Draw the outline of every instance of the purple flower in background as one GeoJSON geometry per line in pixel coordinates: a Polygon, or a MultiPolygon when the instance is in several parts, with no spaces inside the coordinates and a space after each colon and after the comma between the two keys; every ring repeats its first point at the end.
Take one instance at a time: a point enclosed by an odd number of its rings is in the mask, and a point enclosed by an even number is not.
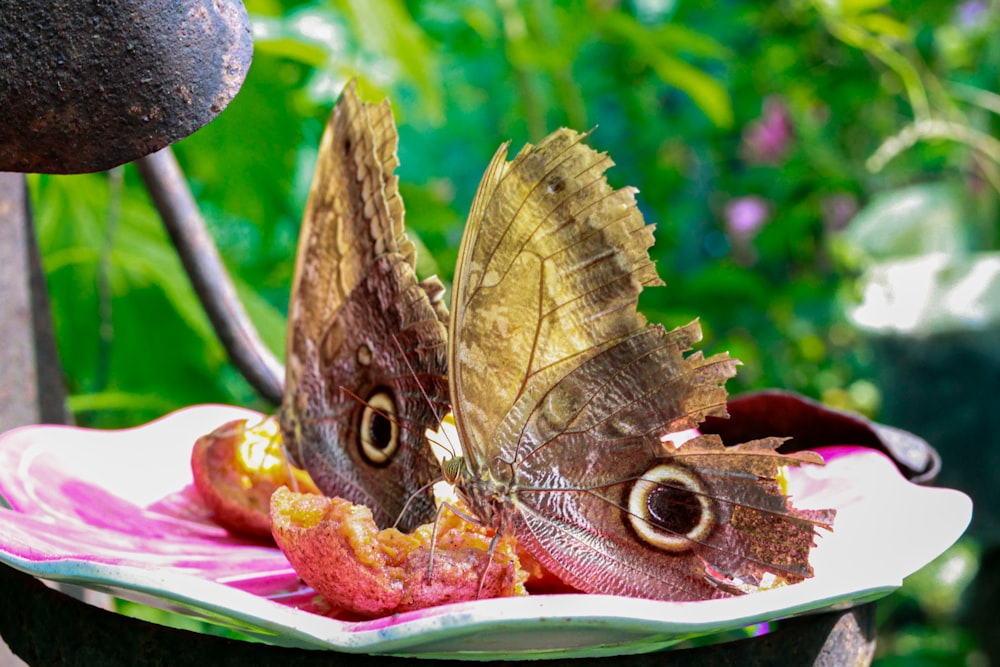
{"type": "Polygon", "coordinates": [[[771,206],[767,200],[758,196],[746,196],[734,199],[727,203],[724,210],[725,229],[732,251],[733,259],[738,263],[749,266],[756,262],[758,254],[753,244],[753,240],[769,220],[771,215],[771,206]]]}
{"type": "Polygon", "coordinates": [[[762,164],[779,165],[785,160],[794,140],[794,128],[789,110],[784,101],[778,97],[770,97],[764,100],[762,116],[745,128],[742,140],[741,153],[747,162],[762,164]]]}
{"type": "Polygon", "coordinates": [[[957,10],[957,22],[962,26],[966,28],[973,28],[978,27],[989,7],[988,3],[983,0],[967,0],[958,5],[957,10]]]}
{"type": "Polygon", "coordinates": [[[764,198],[757,196],[746,196],[731,200],[726,204],[724,214],[726,232],[734,246],[739,242],[748,242],[756,236],[770,217],[770,205],[764,198]]]}
{"type": "Polygon", "coordinates": [[[824,197],[820,202],[820,206],[824,229],[829,233],[836,232],[844,229],[859,210],[859,204],[856,196],[846,192],[839,192],[824,197]]]}

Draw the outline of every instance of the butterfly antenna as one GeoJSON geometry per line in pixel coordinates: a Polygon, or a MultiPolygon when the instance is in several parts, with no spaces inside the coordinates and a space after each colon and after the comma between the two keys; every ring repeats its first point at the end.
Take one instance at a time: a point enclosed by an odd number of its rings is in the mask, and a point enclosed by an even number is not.
{"type": "Polygon", "coordinates": [[[410,494],[396,519],[392,525],[393,528],[397,528],[399,523],[406,514],[410,507],[412,502],[419,498],[432,487],[439,482],[444,481],[444,477],[438,477],[425,484],[410,494]]]}
{"type": "MultiPolygon", "coordinates": [[[[433,415],[436,422],[439,426],[444,422],[445,414],[440,414],[437,404],[429,395],[415,370],[400,343],[397,336],[393,333],[392,340],[399,354],[406,366],[412,377],[417,380],[417,385],[433,415]]],[[[456,456],[457,448],[451,441],[446,431],[442,429],[438,431],[443,434],[446,442],[439,444],[446,449],[451,457],[456,456]]]]}
{"type": "Polygon", "coordinates": [[[392,333],[392,339],[393,343],[412,377],[417,380],[417,384],[424,398],[432,412],[435,418],[439,423],[443,420],[444,416],[438,412],[437,406],[425,390],[422,382],[420,382],[419,377],[412,365],[396,334],[392,333]]]}

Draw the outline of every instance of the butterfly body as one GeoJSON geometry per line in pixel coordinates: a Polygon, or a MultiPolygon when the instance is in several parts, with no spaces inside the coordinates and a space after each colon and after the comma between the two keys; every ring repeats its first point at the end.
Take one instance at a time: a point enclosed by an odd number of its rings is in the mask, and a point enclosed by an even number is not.
{"type": "Polygon", "coordinates": [[[324,135],[302,230],[289,313],[286,386],[280,417],[285,445],[294,462],[305,468],[323,492],[369,506],[377,523],[385,528],[397,521],[406,530],[433,518],[434,506],[427,483],[439,474],[438,464],[425,439],[426,428],[436,428],[448,408],[445,309],[440,300],[444,289],[436,279],[418,282],[414,268],[414,248],[403,230],[403,209],[395,178],[397,136],[388,105],[361,104],[353,83],[344,90],[324,135]]]}
{"type": "Polygon", "coordinates": [[[774,451],[781,441],[775,438],[728,448],[712,436],[701,436],[677,446],[666,440],[671,434],[695,428],[705,416],[725,416],[725,380],[735,373],[736,361],[723,354],[707,358],[689,349],[701,336],[697,321],[672,331],[646,323],[635,307],[643,286],[661,284],[647,253],[654,237],[636,208],[633,189],[613,190],[602,176],[611,160],[582,144],[583,136],[564,128],[507,162],[505,146],[495,155],[476,196],[459,253],[449,327],[450,388],[463,459],[450,469],[460,494],[480,520],[516,535],[523,548],[564,581],[589,592],[680,600],[714,598],[761,585],[771,575],[792,583],[812,574],[807,562],[816,526],[828,526],[833,513],[793,510],[776,480],[780,466],[817,461],[815,455],[784,456],[774,451]]]}

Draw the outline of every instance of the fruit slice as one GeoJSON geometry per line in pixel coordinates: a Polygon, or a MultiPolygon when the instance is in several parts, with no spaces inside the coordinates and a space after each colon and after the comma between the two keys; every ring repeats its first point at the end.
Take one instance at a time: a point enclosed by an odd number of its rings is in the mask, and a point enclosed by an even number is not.
{"type": "Polygon", "coordinates": [[[273,537],[300,577],[332,605],[366,617],[382,616],[457,601],[526,594],[523,583],[527,575],[520,567],[513,538],[498,539],[490,555],[493,531],[467,522],[446,508],[440,515],[433,555],[430,547],[435,524],[424,524],[408,535],[391,528],[379,531],[369,509],[341,499],[301,494],[280,487],[270,499],[273,537]]]}
{"type": "Polygon", "coordinates": [[[263,538],[271,539],[271,523],[269,509],[270,497],[275,490],[281,487],[295,488],[306,493],[320,493],[306,472],[291,466],[285,457],[277,422],[272,417],[252,426],[247,426],[246,420],[234,420],[197,439],[192,452],[191,463],[195,486],[219,524],[232,531],[263,538]]]}

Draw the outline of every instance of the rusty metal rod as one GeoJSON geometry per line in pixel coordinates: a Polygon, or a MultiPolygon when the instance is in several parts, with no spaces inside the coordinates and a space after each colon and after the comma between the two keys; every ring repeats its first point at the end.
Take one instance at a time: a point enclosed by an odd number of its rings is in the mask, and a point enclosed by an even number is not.
{"type": "Polygon", "coordinates": [[[165,148],[135,162],[156,207],[196,292],[219,338],[235,366],[261,396],[273,404],[280,405],[283,389],[284,367],[264,344],[242,305],[207,228],[179,165],[170,148],[165,148]]]}

